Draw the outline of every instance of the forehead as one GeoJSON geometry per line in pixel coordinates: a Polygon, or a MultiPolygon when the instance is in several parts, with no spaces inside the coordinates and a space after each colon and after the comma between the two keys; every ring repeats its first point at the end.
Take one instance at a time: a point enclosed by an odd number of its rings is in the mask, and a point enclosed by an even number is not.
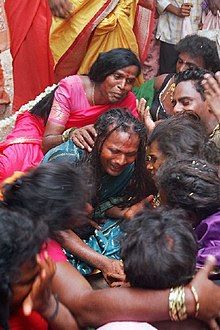
{"type": "Polygon", "coordinates": [[[199,99],[200,99],[201,102],[201,97],[200,93],[196,90],[195,83],[194,81],[182,81],[176,86],[173,97],[174,97],[174,100],[177,100],[181,98],[199,99]]]}
{"type": "Polygon", "coordinates": [[[204,58],[200,56],[196,57],[192,57],[190,54],[183,52],[179,54],[179,58],[184,62],[185,62],[190,65],[190,64],[196,66],[200,68],[205,68],[205,63],[204,58]]]}
{"type": "Polygon", "coordinates": [[[127,77],[131,77],[129,76],[135,77],[137,76],[138,70],[137,66],[134,65],[130,65],[132,66],[128,66],[117,70],[112,74],[117,74],[127,77]]]}
{"type": "Polygon", "coordinates": [[[151,155],[155,155],[156,156],[162,153],[161,152],[159,149],[159,146],[157,141],[155,140],[150,144],[148,145],[146,149],[147,153],[147,154],[151,155]]]}
{"type": "Polygon", "coordinates": [[[130,130],[126,132],[122,129],[119,128],[111,133],[109,137],[106,139],[103,145],[103,147],[105,146],[119,150],[123,148],[131,148],[138,149],[140,141],[140,139],[138,135],[132,130],[130,130]]]}

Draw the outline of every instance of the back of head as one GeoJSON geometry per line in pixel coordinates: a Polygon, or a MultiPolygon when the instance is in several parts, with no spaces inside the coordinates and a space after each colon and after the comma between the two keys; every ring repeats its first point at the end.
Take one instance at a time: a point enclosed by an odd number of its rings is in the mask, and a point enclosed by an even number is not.
{"type": "Polygon", "coordinates": [[[203,157],[204,151],[203,149],[208,140],[208,135],[206,132],[205,126],[202,124],[198,116],[193,113],[189,111],[185,111],[177,114],[169,118],[158,123],[148,138],[147,143],[148,146],[152,144],[155,140],[157,142],[160,152],[167,158],[187,157],[191,157],[195,155],[198,155],[203,157]]]}
{"type": "Polygon", "coordinates": [[[100,53],[98,57],[91,67],[91,68],[88,75],[90,79],[96,83],[100,83],[104,81],[106,77],[112,74],[116,71],[124,68],[130,66],[135,65],[137,68],[137,76],[140,74],[141,70],[141,65],[135,53],[133,53],[130,49],[124,48],[116,48],[106,52],[100,53]]]}
{"type": "Polygon", "coordinates": [[[197,35],[198,34],[192,34],[194,35],[189,35],[179,41],[179,42],[176,46],[176,50],[180,53],[187,53],[191,58],[195,58],[199,57],[203,58],[205,66],[204,68],[213,72],[216,72],[220,70],[220,60],[218,54],[216,43],[208,38],[197,35]]]}
{"type": "Polygon", "coordinates": [[[192,227],[187,220],[187,214],[182,210],[177,209],[173,210],[167,210],[164,208],[160,207],[156,209],[146,209],[135,217],[132,221],[125,225],[125,236],[121,244],[121,254],[124,264],[124,269],[127,279],[133,287],[137,287],[149,289],[164,289],[186,284],[190,281],[195,271],[195,266],[197,251],[197,245],[192,227]]]}
{"type": "Polygon", "coordinates": [[[217,169],[216,167],[203,160],[193,158],[193,159],[165,162],[160,168],[156,176],[156,182],[161,195],[162,202],[173,208],[180,207],[192,213],[198,221],[220,210],[220,180],[217,169]]]}
{"type": "Polygon", "coordinates": [[[29,211],[33,218],[37,221],[39,217],[43,217],[48,224],[50,231],[50,235],[53,236],[56,231],[69,229],[79,225],[85,222],[85,210],[88,194],[88,189],[82,177],[82,174],[79,168],[77,169],[73,167],[70,163],[48,163],[39,165],[37,168],[31,170],[21,178],[12,183],[5,186],[3,192],[3,197],[8,206],[14,209],[18,209],[23,208],[29,211]]]}
{"type": "Polygon", "coordinates": [[[11,286],[18,276],[20,275],[19,270],[20,266],[25,262],[31,260],[34,262],[37,252],[38,254],[43,243],[47,238],[48,233],[47,226],[39,220],[38,222],[34,223],[25,211],[15,212],[8,209],[1,204],[0,207],[0,281],[0,327],[7,329],[7,322],[10,310],[10,300],[12,295],[11,286]]]}

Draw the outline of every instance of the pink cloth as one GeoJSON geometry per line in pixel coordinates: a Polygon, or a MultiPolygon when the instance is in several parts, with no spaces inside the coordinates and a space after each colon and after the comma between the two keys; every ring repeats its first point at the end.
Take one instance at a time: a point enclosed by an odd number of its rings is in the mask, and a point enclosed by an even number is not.
{"type": "Polygon", "coordinates": [[[136,109],[136,98],[130,91],[123,101],[116,103],[112,103],[105,105],[101,105],[91,106],[88,101],[79,75],[74,75],[63,79],[60,83],[58,88],[55,93],[55,96],[51,111],[48,120],[49,122],[53,122],[57,124],[63,125],[67,129],[71,127],[77,127],[79,128],[90,124],[94,124],[97,119],[101,114],[110,109],[116,107],[128,107],[131,111],[133,115],[137,118],[138,116],[136,109]]]}
{"type": "Polygon", "coordinates": [[[43,158],[43,153],[41,149],[42,139],[44,132],[44,126],[43,119],[39,117],[33,115],[28,111],[23,112],[25,113],[20,114],[17,118],[14,129],[12,131],[7,137],[5,141],[0,144],[0,182],[10,176],[16,171],[20,171],[24,172],[28,171],[31,167],[36,167],[43,158]]]}
{"type": "Polygon", "coordinates": [[[112,322],[98,328],[97,330],[119,330],[117,329],[126,330],[156,330],[156,328],[147,323],[143,322],[112,322]]]}
{"type": "Polygon", "coordinates": [[[57,263],[60,262],[67,261],[66,255],[64,253],[61,246],[60,245],[57,241],[53,240],[49,240],[48,245],[47,244],[46,250],[50,258],[57,263]]]}

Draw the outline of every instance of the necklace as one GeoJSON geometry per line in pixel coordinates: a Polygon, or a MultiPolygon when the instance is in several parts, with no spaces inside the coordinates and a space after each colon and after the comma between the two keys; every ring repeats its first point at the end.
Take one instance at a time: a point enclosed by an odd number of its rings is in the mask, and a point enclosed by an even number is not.
{"type": "Polygon", "coordinates": [[[96,85],[94,82],[93,84],[91,96],[92,101],[92,105],[95,106],[95,89],[96,85]]]}

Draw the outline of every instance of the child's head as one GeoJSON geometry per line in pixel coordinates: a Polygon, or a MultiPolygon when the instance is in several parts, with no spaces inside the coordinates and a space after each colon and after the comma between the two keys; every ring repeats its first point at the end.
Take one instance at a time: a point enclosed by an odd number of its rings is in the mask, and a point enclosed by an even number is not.
{"type": "Polygon", "coordinates": [[[160,207],[156,209],[146,209],[135,217],[132,221],[125,225],[125,236],[121,244],[121,254],[124,264],[124,268],[127,279],[133,287],[137,287],[149,289],[163,289],[183,285],[189,282],[194,274],[196,261],[197,249],[196,241],[192,227],[187,220],[187,215],[185,211],[178,209],[170,210],[160,207]]]}
{"type": "Polygon", "coordinates": [[[216,167],[203,160],[194,158],[194,159],[170,161],[163,164],[156,175],[156,180],[160,195],[162,204],[165,204],[172,208],[180,207],[188,211],[196,218],[195,220],[199,221],[220,210],[220,180],[217,169],[216,167]]]}

